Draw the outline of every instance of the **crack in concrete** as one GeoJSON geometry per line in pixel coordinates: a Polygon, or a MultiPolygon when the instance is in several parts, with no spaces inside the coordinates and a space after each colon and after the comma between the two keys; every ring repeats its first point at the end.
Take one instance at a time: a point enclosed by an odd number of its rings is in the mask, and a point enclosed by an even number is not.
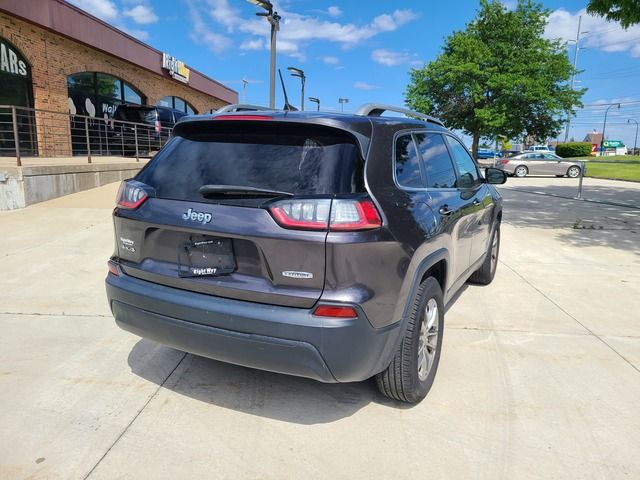
{"type": "Polygon", "coordinates": [[[187,353],[185,352],[172,370],[138,411],[135,415],[113,442],[106,451],[83,478],[85,480],[89,478],[100,464],[107,456],[141,414],[153,399],[156,398],[162,388],[186,357],[187,353]]]}

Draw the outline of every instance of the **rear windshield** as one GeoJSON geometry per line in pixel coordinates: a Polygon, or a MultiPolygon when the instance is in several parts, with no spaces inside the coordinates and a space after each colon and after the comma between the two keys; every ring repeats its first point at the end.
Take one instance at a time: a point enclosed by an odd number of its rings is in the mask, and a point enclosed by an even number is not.
{"type": "Polygon", "coordinates": [[[117,109],[115,116],[116,120],[121,120],[133,122],[138,123],[154,123],[156,114],[155,112],[155,108],[148,108],[130,107],[122,106],[117,109]]]}
{"type": "Polygon", "coordinates": [[[136,179],[154,188],[159,198],[199,201],[207,201],[199,194],[199,188],[204,185],[223,185],[242,186],[281,191],[301,195],[343,194],[364,192],[362,161],[357,148],[350,137],[335,130],[322,127],[292,127],[284,125],[254,126],[243,123],[232,127],[217,124],[215,133],[202,131],[173,138],[139,174],[136,179]]]}

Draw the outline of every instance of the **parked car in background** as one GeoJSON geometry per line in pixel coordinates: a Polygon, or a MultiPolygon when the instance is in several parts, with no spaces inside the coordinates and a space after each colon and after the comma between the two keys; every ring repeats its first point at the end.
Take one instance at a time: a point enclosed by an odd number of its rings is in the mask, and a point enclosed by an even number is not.
{"type": "Polygon", "coordinates": [[[501,157],[502,153],[498,151],[496,151],[492,149],[483,148],[479,148],[476,157],[478,159],[485,159],[490,158],[501,157]]]}
{"type": "Polygon", "coordinates": [[[530,152],[551,153],[553,153],[553,151],[549,146],[543,145],[535,145],[530,147],[526,151],[530,152]]]}
{"type": "Polygon", "coordinates": [[[132,155],[136,153],[136,136],[139,154],[148,153],[155,150],[159,150],[169,138],[173,127],[181,118],[187,115],[184,111],[162,106],[151,106],[129,105],[124,104],[117,106],[110,124],[110,150],[127,155],[132,155]],[[137,126],[120,122],[132,122],[138,124],[137,126]]]}
{"type": "Polygon", "coordinates": [[[496,168],[502,169],[509,175],[520,177],[524,177],[528,175],[554,175],[559,177],[566,176],[573,178],[580,176],[581,168],[581,163],[564,159],[553,153],[533,152],[524,152],[508,158],[499,160],[496,164],[496,168]]]}

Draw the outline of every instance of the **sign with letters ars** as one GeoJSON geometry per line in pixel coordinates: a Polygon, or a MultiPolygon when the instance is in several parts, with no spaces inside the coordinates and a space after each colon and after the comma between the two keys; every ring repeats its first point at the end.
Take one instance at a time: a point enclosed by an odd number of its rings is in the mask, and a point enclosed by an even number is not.
{"type": "Polygon", "coordinates": [[[26,60],[15,48],[2,38],[0,36],[0,73],[5,73],[22,77],[29,77],[29,71],[26,60]]]}

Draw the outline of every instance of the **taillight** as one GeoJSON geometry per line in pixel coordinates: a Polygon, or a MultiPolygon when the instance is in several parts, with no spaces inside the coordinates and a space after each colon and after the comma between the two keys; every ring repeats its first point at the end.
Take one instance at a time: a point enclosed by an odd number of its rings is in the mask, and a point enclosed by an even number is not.
{"type": "Polygon", "coordinates": [[[137,208],[148,198],[148,194],[144,188],[144,184],[134,181],[123,181],[120,186],[117,196],[117,206],[120,208],[133,210],[137,208]]]}
{"type": "Polygon", "coordinates": [[[498,164],[503,165],[505,165],[509,163],[509,160],[503,159],[504,160],[500,160],[499,159],[498,164]]]}
{"type": "Polygon", "coordinates": [[[381,226],[382,222],[375,206],[371,200],[358,200],[336,199],[332,201],[328,199],[298,199],[294,200],[286,200],[277,202],[270,207],[270,211],[278,223],[285,228],[312,230],[353,231],[377,228],[381,226]]]}
{"type": "Polygon", "coordinates": [[[375,206],[371,200],[346,200],[340,199],[334,201],[332,207],[330,223],[330,230],[341,231],[353,231],[371,229],[380,227],[382,223],[381,219],[375,206]]]}
{"type": "Polygon", "coordinates": [[[321,306],[316,307],[313,313],[314,316],[330,317],[335,318],[357,318],[358,315],[356,311],[353,307],[347,306],[319,305],[321,306]]]}
{"type": "Polygon", "coordinates": [[[156,120],[155,123],[155,131],[158,133],[162,132],[161,131],[161,122],[158,120],[156,120]]]}
{"type": "Polygon", "coordinates": [[[287,200],[275,203],[269,208],[272,214],[280,225],[287,228],[311,230],[327,230],[331,203],[331,199],[301,199],[299,200],[287,200]]]}

